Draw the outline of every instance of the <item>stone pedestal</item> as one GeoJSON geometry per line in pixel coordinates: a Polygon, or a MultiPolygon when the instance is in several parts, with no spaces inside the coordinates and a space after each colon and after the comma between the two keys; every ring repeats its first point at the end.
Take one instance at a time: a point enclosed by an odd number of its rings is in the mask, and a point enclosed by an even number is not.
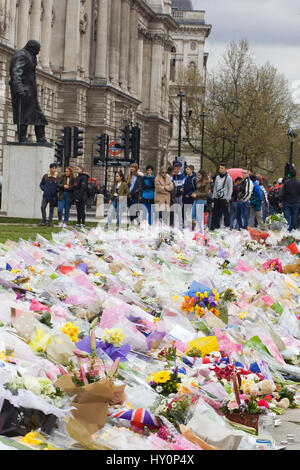
{"type": "Polygon", "coordinates": [[[96,219],[103,219],[105,216],[104,200],[104,196],[102,194],[98,194],[97,197],[96,214],[96,219]]]}
{"type": "Polygon", "coordinates": [[[4,148],[3,171],[2,198],[2,205],[1,209],[6,212],[8,217],[31,218],[41,219],[41,210],[42,192],[39,186],[42,178],[49,170],[50,164],[54,162],[54,150],[50,147],[34,145],[6,145],[4,148]]]}

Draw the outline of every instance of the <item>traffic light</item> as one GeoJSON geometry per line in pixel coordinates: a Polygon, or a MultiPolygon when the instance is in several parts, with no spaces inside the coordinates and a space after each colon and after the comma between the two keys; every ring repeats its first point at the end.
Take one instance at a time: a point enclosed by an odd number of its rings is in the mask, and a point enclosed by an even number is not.
{"type": "Polygon", "coordinates": [[[106,149],[107,135],[105,134],[101,134],[96,137],[96,143],[97,147],[96,148],[96,152],[99,153],[100,157],[101,160],[105,160],[106,156],[106,149]]]}
{"type": "Polygon", "coordinates": [[[84,137],[83,139],[84,130],[77,127],[74,127],[73,146],[73,158],[76,158],[83,155],[83,143],[84,137]]]}
{"type": "Polygon", "coordinates": [[[64,166],[63,165],[63,161],[64,143],[62,136],[60,139],[55,142],[55,157],[57,160],[57,165],[60,167],[64,166]]]}
{"type": "Polygon", "coordinates": [[[120,129],[122,133],[121,138],[121,143],[119,147],[120,148],[124,150],[124,157],[125,159],[129,159],[130,155],[131,143],[131,130],[129,125],[124,126],[126,127],[120,129]]]}
{"type": "Polygon", "coordinates": [[[139,166],[140,158],[140,146],[141,134],[141,130],[137,124],[136,126],[132,128],[131,144],[132,156],[132,160],[134,160],[139,166]]]}
{"type": "Polygon", "coordinates": [[[71,155],[71,148],[72,132],[72,128],[70,127],[65,127],[62,129],[59,130],[62,132],[61,140],[63,141],[63,146],[65,162],[65,167],[70,165],[69,164],[71,155]]]}

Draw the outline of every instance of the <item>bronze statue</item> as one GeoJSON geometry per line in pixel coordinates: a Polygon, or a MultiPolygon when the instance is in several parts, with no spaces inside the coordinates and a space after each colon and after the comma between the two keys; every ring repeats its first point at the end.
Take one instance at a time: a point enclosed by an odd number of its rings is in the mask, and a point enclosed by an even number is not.
{"type": "Polygon", "coordinates": [[[45,135],[45,126],[49,124],[42,111],[38,102],[36,76],[37,56],[40,51],[40,43],[35,40],[30,40],[23,49],[16,52],[12,58],[10,66],[10,85],[12,100],[14,124],[18,124],[18,135],[20,143],[28,143],[27,134],[28,125],[34,125],[37,142],[43,144],[47,143],[45,135]]]}

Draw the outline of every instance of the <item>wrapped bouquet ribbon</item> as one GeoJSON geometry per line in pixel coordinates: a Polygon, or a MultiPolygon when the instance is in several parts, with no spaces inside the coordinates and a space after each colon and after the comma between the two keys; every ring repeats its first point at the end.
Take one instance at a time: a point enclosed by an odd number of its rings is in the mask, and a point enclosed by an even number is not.
{"type": "Polygon", "coordinates": [[[105,378],[98,382],[88,384],[81,387],[76,387],[69,375],[63,375],[57,380],[55,385],[59,387],[71,397],[74,397],[72,404],[75,408],[72,412],[74,418],[91,434],[93,434],[101,429],[105,426],[107,419],[108,406],[124,405],[123,404],[126,398],[125,391],[125,385],[121,386],[115,385],[112,381],[105,378]]]}

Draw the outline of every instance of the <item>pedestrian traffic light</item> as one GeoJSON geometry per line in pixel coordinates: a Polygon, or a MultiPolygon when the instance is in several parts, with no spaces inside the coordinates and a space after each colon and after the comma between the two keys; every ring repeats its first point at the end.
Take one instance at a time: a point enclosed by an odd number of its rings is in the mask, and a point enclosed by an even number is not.
{"type": "Polygon", "coordinates": [[[124,157],[125,159],[129,159],[130,155],[131,141],[131,130],[129,125],[124,126],[126,127],[120,129],[122,133],[121,138],[121,143],[119,147],[121,149],[123,149],[124,153],[124,157]]]}
{"type": "Polygon", "coordinates": [[[137,123],[136,126],[132,128],[131,141],[131,145],[130,145],[132,152],[132,160],[136,162],[139,166],[140,158],[140,146],[141,134],[141,130],[138,125],[137,123]]]}
{"type": "Polygon", "coordinates": [[[101,134],[96,137],[96,143],[97,147],[96,148],[96,152],[99,153],[100,157],[101,160],[105,160],[106,156],[106,147],[107,135],[105,134],[101,134]]]}
{"type": "Polygon", "coordinates": [[[74,127],[73,146],[73,157],[76,158],[83,155],[83,143],[84,137],[83,139],[84,130],[77,127],[74,127]]]}

